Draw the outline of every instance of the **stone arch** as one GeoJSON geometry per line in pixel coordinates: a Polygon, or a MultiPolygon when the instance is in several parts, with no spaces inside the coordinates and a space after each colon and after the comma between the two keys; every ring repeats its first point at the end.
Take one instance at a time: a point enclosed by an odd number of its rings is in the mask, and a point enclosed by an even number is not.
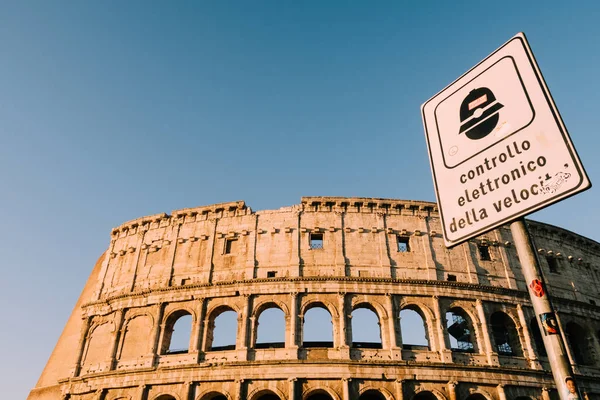
{"type": "Polygon", "coordinates": [[[153,400],[180,400],[178,396],[173,394],[167,393],[161,393],[153,398],[153,400]]]}
{"type": "Polygon", "coordinates": [[[514,319],[508,314],[502,311],[494,311],[489,318],[489,322],[494,350],[499,354],[504,355],[519,356],[523,356],[523,346],[520,339],[514,319]]]}
{"type": "Polygon", "coordinates": [[[115,329],[115,325],[113,321],[105,320],[101,320],[91,326],[87,333],[84,354],[82,360],[82,366],[89,366],[106,361],[110,356],[108,353],[113,341],[112,334],[115,329]]]}
{"type": "Polygon", "coordinates": [[[277,396],[280,400],[286,400],[287,398],[280,390],[274,387],[275,388],[257,388],[252,391],[247,397],[248,400],[259,400],[261,396],[268,395],[273,395],[277,396]]]}
{"type": "Polygon", "coordinates": [[[585,327],[571,320],[565,326],[565,334],[567,338],[568,344],[570,347],[572,356],[574,359],[573,361],[577,364],[588,366],[592,366],[596,364],[595,350],[591,340],[593,340],[590,336],[589,330],[585,327]]]}
{"type": "Polygon", "coordinates": [[[460,306],[451,306],[446,310],[446,331],[451,345],[450,347],[452,351],[475,352],[479,352],[478,339],[481,335],[476,333],[475,326],[478,321],[473,319],[473,314],[469,312],[460,306]],[[448,314],[452,314],[452,320],[448,320],[448,314]],[[450,336],[454,339],[455,343],[451,340],[450,336]]]}
{"type": "Polygon", "coordinates": [[[268,309],[275,307],[280,309],[284,314],[286,319],[290,318],[290,314],[288,306],[284,302],[274,299],[265,299],[254,305],[251,317],[258,318],[262,312],[268,309]]]}
{"type": "Polygon", "coordinates": [[[374,299],[363,295],[364,296],[357,296],[352,298],[351,303],[351,310],[353,311],[360,308],[365,308],[369,309],[375,313],[380,321],[389,317],[388,313],[386,309],[381,303],[374,299]]]}
{"type": "Polygon", "coordinates": [[[196,400],[218,400],[219,396],[226,398],[228,400],[232,400],[233,398],[229,392],[225,391],[217,391],[212,389],[208,389],[198,394],[200,395],[196,396],[196,400]]]}
{"type": "MultiPolygon", "coordinates": [[[[325,387],[319,387],[317,388],[311,388],[305,391],[305,392],[302,396],[302,400],[312,400],[311,397],[312,396],[324,395],[329,397],[334,400],[342,400],[340,396],[333,390],[331,388],[325,387]]],[[[317,398],[316,398],[315,400],[321,400],[317,398]]]]}
{"type": "Polygon", "coordinates": [[[306,312],[313,308],[317,307],[321,307],[327,309],[327,310],[333,318],[339,318],[339,313],[337,307],[332,303],[325,300],[317,299],[307,299],[307,301],[303,302],[300,309],[300,315],[305,315],[306,312]]]}
{"type": "Polygon", "coordinates": [[[465,400],[494,400],[494,399],[491,395],[491,394],[486,391],[479,389],[477,390],[471,391],[465,400]]]}
{"type": "MultiPolygon", "coordinates": [[[[218,304],[211,308],[209,312],[207,312],[206,335],[204,342],[204,347],[205,351],[214,351],[213,348],[214,337],[215,323],[218,317],[222,315],[223,313],[231,311],[236,314],[236,321],[239,321],[240,317],[240,313],[238,309],[232,306],[225,304],[218,304]]],[[[236,326],[236,339],[233,345],[219,346],[219,350],[227,350],[231,347],[236,348],[237,336],[237,324],[236,326]],[[226,347],[222,349],[221,347],[226,347]]]]}
{"type": "Polygon", "coordinates": [[[182,350],[176,352],[189,352],[189,343],[191,339],[191,333],[193,324],[194,316],[187,308],[181,308],[173,311],[164,317],[164,328],[162,336],[162,340],[160,350],[160,354],[168,354],[175,349],[171,349],[171,341],[175,326],[180,319],[186,316],[190,315],[192,319],[190,329],[187,335],[187,339],[188,345],[185,350],[181,349],[182,350]]]}
{"type": "Polygon", "coordinates": [[[117,355],[117,359],[130,359],[139,357],[150,353],[151,349],[151,345],[149,340],[154,324],[154,319],[150,313],[144,312],[139,312],[132,315],[128,316],[123,325],[121,342],[119,351],[117,355]]]}
{"type": "MultiPolygon", "coordinates": [[[[432,318],[433,318],[432,314],[428,314],[428,312],[424,312],[421,304],[410,302],[402,305],[398,313],[399,318],[403,311],[408,310],[416,312],[419,316],[423,325],[424,333],[425,337],[424,338],[427,343],[424,345],[431,349],[432,339],[432,333],[429,328],[434,326],[432,318]]],[[[421,345],[414,343],[405,343],[405,341],[402,326],[402,318],[400,321],[400,336],[402,340],[402,345],[421,345]]]]}
{"type": "Polygon", "coordinates": [[[328,308],[326,304],[320,301],[315,300],[305,305],[300,316],[300,324],[301,322],[300,333],[301,337],[300,344],[304,347],[334,347],[336,343],[337,322],[339,317],[332,314],[330,308],[328,308]],[[305,329],[306,331],[306,315],[315,309],[321,309],[328,313],[331,320],[332,327],[331,328],[331,341],[318,340],[310,342],[306,340],[305,329]]]}
{"type": "Polygon", "coordinates": [[[412,398],[411,400],[447,400],[446,396],[436,389],[431,388],[429,389],[423,389],[417,390],[415,394],[412,398]]]}
{"type": "Polygon", "coordinates": [[[367,301],[363,301],[354,303],[351,310],[350,331],[351,335],[350,336],[351,342],[352,347],[361,348],[375,348],[377,349],[384,348],[385,339],[384,338],[384,324],[380,313],[378,313],[377,307],[367,301]],[[356,319],[354,315],[355,311],[359,310],[364,309],[368,310],[374,314],[377,320],[378,329],[379,335],[379,342],[365,341],[360,341],[356,340],[355,330],[354,327],[356,319]]]}
{"type": "Polygon", "coordinates": [[[287,307],[284,309],[281,308],[279,302],[271,301],[265,301],[256,308],[251,319],[253,325],[252,328],[252,334],[251,347],[255,348],[274,347],[285,347],[286,335],[289,325],[289,313],[286,314],[287,307]],[[282,341],[272,342],[266,342],[262,341],[259,344],[259,331],[260,327],[259,323],[261,317],[265,312],[273,309],[281,311],[283,314],[283,321],[276,321],[283,323],[283,336],[282,341]]]}
{"type": "Polygon", "coordinates": [[[373,395],[377,396],[381,399],[382,398],[386,400],[394,400],[394,396],[386,389],[381,387],[367,386],[366,385],[359,393],[359,400],[363,398],[363,395],[368,395],[372,393],[373,391],[373,395]]]}

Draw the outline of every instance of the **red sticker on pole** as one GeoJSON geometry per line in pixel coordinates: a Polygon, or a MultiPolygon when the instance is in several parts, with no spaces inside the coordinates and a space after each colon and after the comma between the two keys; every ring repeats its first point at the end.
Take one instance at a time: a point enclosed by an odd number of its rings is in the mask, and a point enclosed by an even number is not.
{"type": "Polygon", "coordinates": [[[529,286],[535,296],[540,298],[544,296],[546,294],[545,293],[542,282],[537,279],[533,279],[529,286]]]}

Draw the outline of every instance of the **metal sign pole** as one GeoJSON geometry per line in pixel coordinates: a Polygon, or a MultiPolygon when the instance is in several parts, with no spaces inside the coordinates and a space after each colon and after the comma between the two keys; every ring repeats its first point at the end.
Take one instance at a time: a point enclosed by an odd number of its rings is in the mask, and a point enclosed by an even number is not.
{"type": "Polygon", "coordinates": [[[539,272],[537,260],[523,217],[509,224],[524,276],[528,286],[530,297],[543,340],[554,379],[561,400],[570,400],[579,399],[578,389],[572,373],[569,360],[565,350],[565,346],[561,338],[560,331],[553,309],[548,297],[547,289],[539,272]]]}

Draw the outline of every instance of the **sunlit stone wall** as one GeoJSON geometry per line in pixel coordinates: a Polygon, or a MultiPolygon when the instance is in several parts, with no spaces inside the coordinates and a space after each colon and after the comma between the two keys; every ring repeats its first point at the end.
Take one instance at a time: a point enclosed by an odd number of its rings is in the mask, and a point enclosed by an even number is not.
{"type": "MultiPolygon", "coordinates": [[[[255,213],[242,201],[181,210],[135,219],[112,230],[108,249],[97,263],[55,349],[29,399],[117,400],[325,399],[488,400],[557,398],[535,318],[509,228],[503,227],[449,250],[444,246],[436,203],[370,198],[303,197],[299,205],[255,213]],[[281,341],[264,343],[258,336],[262,313],[274,309],[280,310],[285,333],[281,341]],[[332,339],[324,341],[305,341],[304,318],[318,308],[331,318],[323,327],[332,339]],[[230,328],[233,341],[223,346],[215,335],[221,317],[227,314],[236,316],[230,328]],[[172,348],[172,334],[184,330],[187,346],[172,348]],[[370,342],[355,339],[366,329],[380,333],[370,342]],[[372,315],[372,327],[357,321],[360,311],[372,315]]],[[[589,399],[600,398],[600,244],[560,228],[530,221],[529,226],[568,348],[568,355],[581,387],[589,399]]]]}

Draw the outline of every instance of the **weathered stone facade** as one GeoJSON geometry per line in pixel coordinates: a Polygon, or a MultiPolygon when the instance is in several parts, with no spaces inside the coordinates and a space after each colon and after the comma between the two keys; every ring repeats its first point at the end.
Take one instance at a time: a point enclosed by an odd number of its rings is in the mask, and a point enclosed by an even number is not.
{"type": "MultiPolygon", "coordinates": [[[[427,202],[360,198],[304,197],[299,205],[276,210],[253,212],[242,201],[174,211],[130,221],[113,230],[109,248],[96,265],[30,399],[110,400],[333,399],[460,400],[555,399],[554,385],[509,229],[504,227],[451,249],[444,247],[436,204],[427,202]],[[257,346],[256,335],[260,313],[275,306],[285,314],[285,343],[257,346]],[[333,342],[311,343],[303,341],[304,315],[315,306],[331,314],[333,342]],[[362,307],[376,313],[382,342],[368,344],[353,341],[352,312],[362,307]],[[400,310],[415,310],[424,321],[428,345],[415,346],[402,343],[400,310]],[[226,310],[237,313],[237,338],[233,346],[212,347],[215,319],[226,310]],[[191,315],[192,323],[188,350],[177,352],[168,350],[174,323],[184,315],[191,315]],[[448,320],[451,311],[456,324],[448,320]]],[[[568,354],[581,387],[589,399],[600,399],[600,306],[600,243],[552,226],[530,221],[530,228],[568,347],[568,354]]]]}

